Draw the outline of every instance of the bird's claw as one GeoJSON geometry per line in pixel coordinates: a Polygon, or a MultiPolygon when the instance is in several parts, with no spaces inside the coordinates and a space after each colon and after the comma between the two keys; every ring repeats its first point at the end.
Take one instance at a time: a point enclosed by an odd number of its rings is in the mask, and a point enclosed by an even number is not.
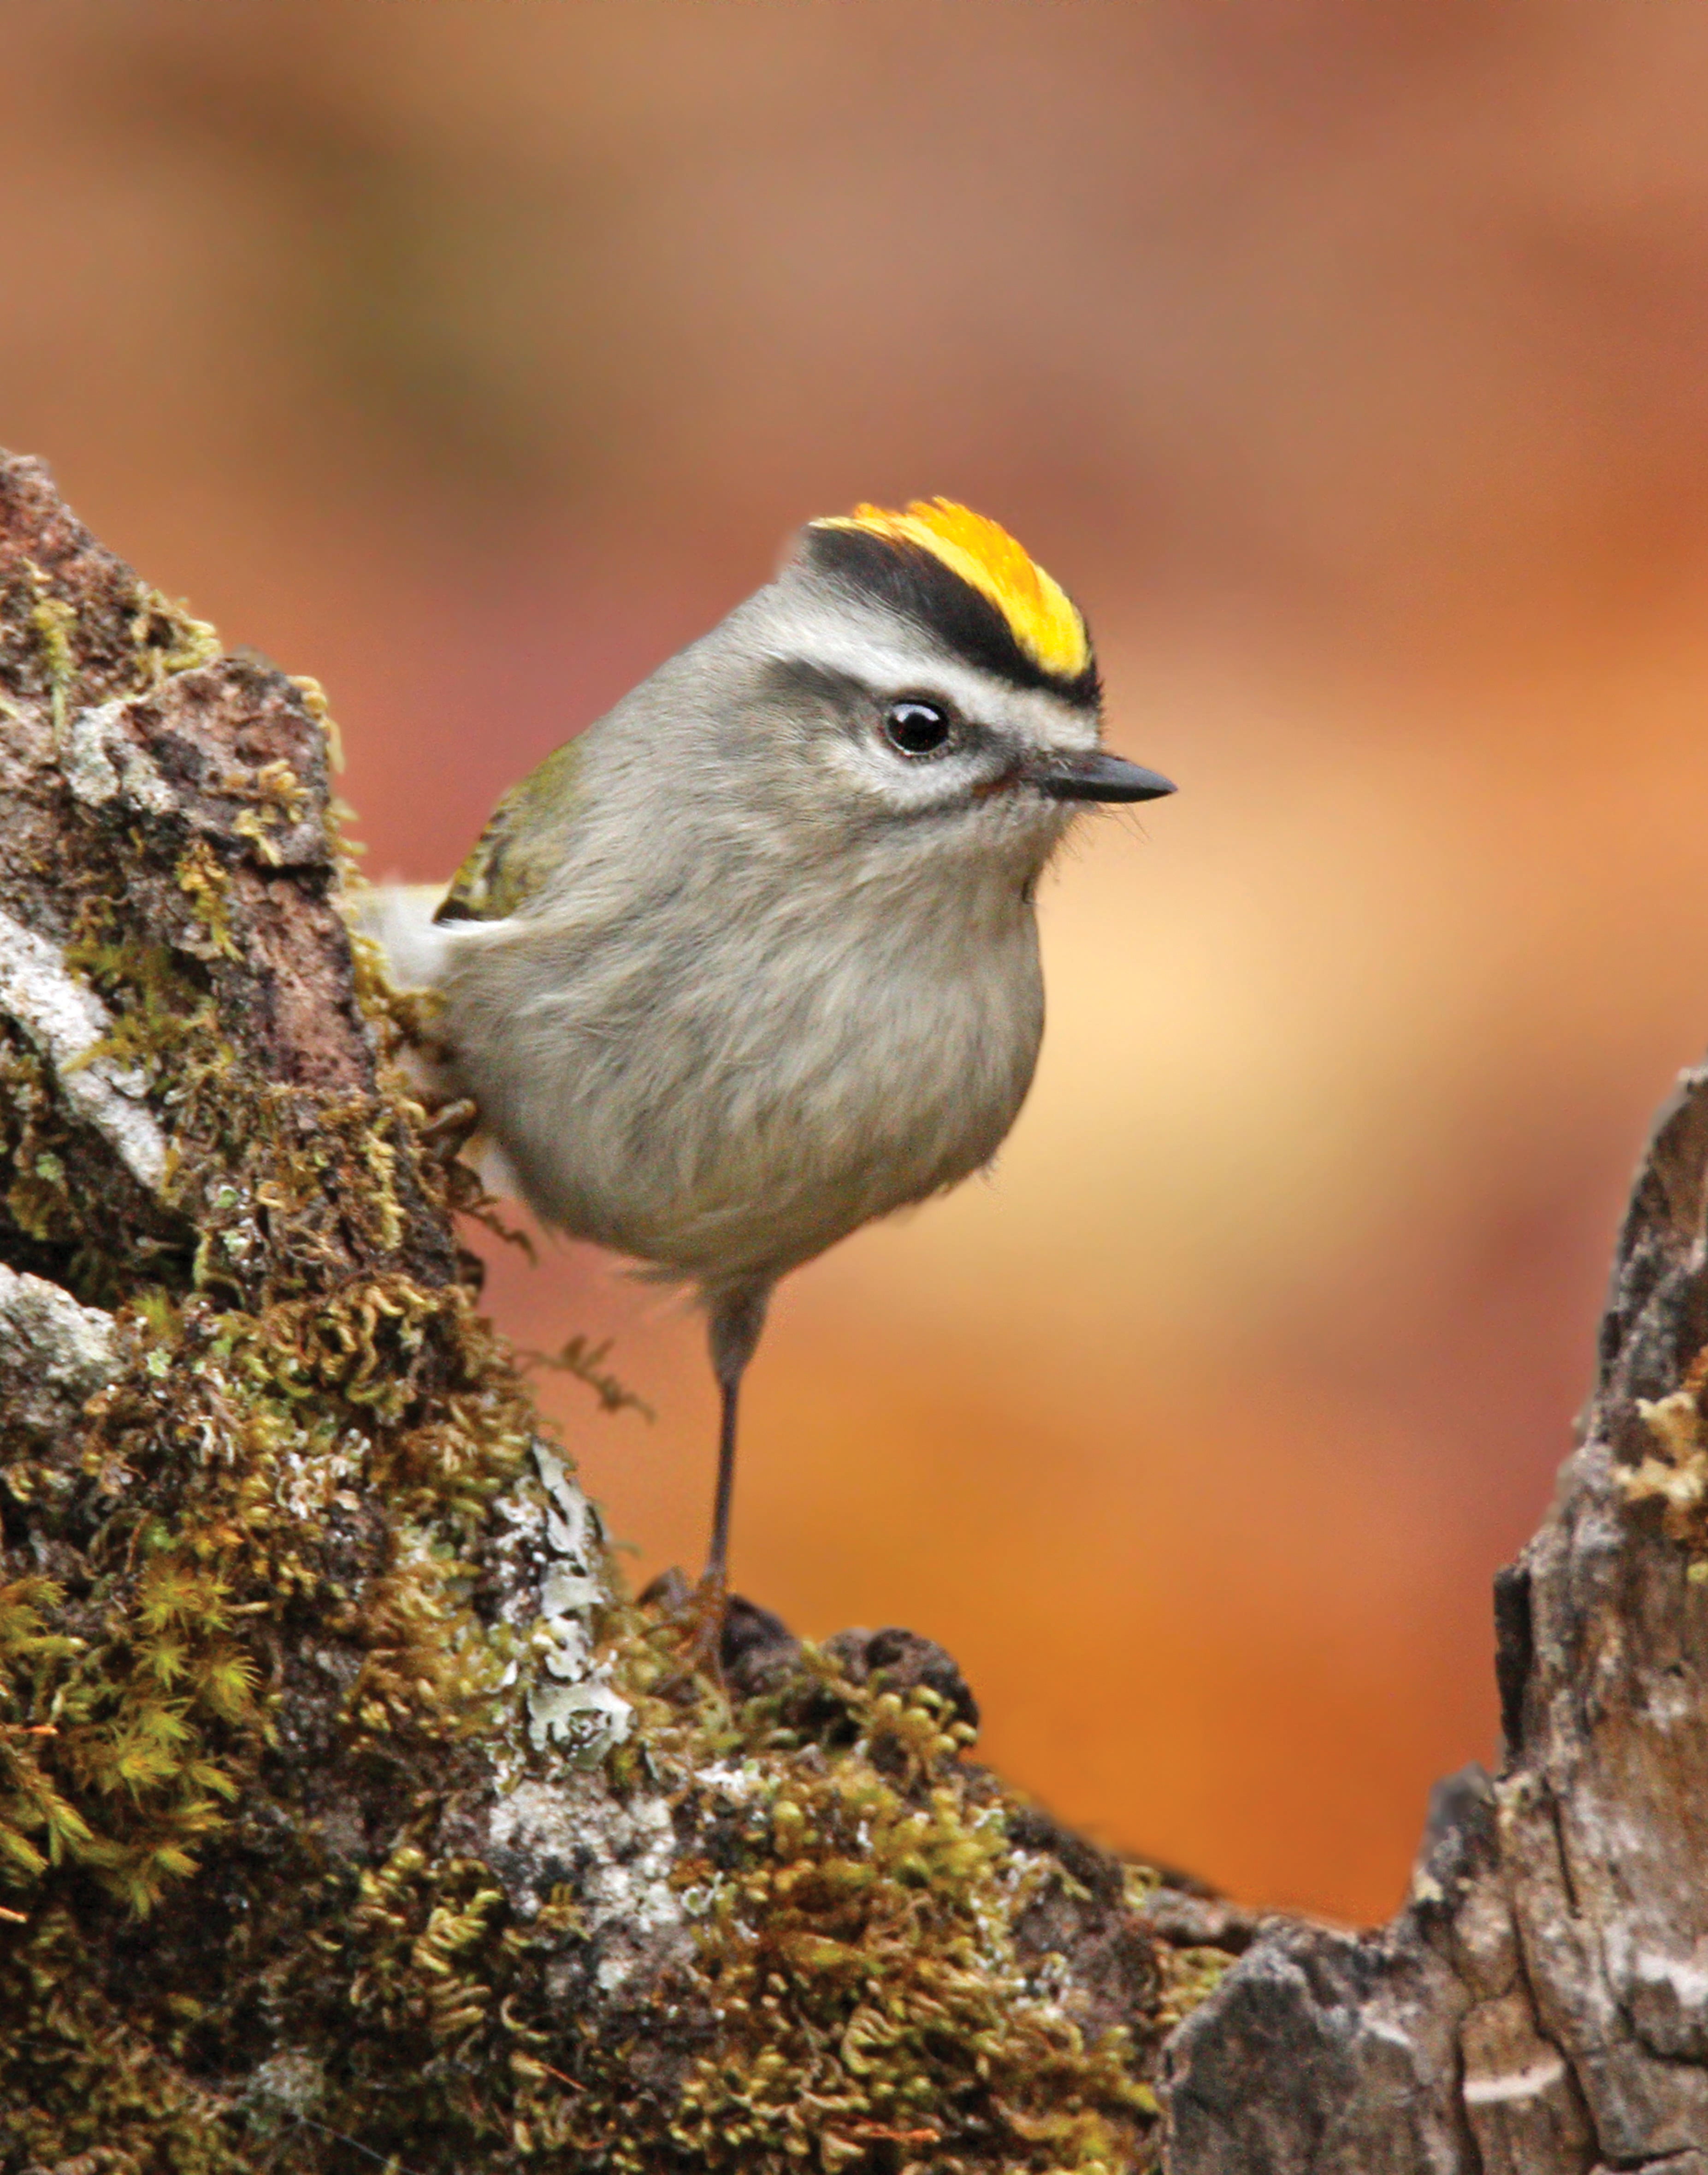
{"type": "Polygon", "coordinates": [[[434,1109],[421,1130],[421,1137],[434,1152],[448,1158],[457,1156],[480,1126],[480,1112],[473,1098],[463,1097],[442,1104],[434,1109]]]}
{"type": "Polygon", "coordinates": [[[708,1571],[696,1586],[688,1589],[679,1574],[665,1574],[642,1597],[661,1604],[670,1624],[682,1635],[674,1668],[654,1688],[656,1695],[667,1699],[691,1686],[696,1679],[705,1679],[720,1694],[728,1691],[721,1654],[729,1597],[728,1580],[721,1572],[708,1571]]]}

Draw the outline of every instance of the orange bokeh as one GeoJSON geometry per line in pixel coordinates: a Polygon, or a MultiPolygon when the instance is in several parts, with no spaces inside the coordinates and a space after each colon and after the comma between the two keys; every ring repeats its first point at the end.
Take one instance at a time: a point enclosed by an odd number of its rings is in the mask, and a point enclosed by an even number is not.
{"type": "MultiPolygon", "coordinates": [[[[794,523],[854,502],[944,491],[1003,519],[1079,597],[1100,640],[1115,745],[1180,780],[1177,800],[1086,827],[1044,901],[1052,1022],[1038,1085],[992,1180],[854,1239],[787,1285],[752,1379],[736,1533],[738,1582],[805,1630],[903,1621],[953,1650],[984,1704],[987,1755],[1074,1821],[1265,1899],[1376,1916],[1397,1901],[1433,1776],[1494,1750],[1488,1581],[1539,1516],[1588,1375],[1608,1248],[1645,1122],[1708,1021],[1697,784],[1707,789],[1708,356],[1707,19],[1691,10],[1452,5],[1214,10],[1017,1],[579,0],[574,8],[27,0],[9,15],[0,440],[46,457],[81,513],[164,588],[330,691],[376,874],[447,874],[504,785],[763,577],[794,523]]],[[[694,1319],[583,1250],[550,1244],[537,1271],[500,1250],[489,1289],[499,1321],[532,1346],[591,1328],[660,1416],[602,1418],[572,1382],[544,1388],[642,1573],[702,1547],[713,1413],[694,1319]]]]}

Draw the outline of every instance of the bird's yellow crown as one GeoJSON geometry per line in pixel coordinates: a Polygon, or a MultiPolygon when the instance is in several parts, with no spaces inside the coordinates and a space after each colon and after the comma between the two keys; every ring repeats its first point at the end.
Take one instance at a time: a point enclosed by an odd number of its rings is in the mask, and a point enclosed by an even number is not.
{"type": "Polygon", "coordinates": [[[1079,611],[1063,589],[1003,527],[962,505],[938,497],[913,502],[900,512],[860,503],[848,515],[826,518],[812,523],[814,528],[856,529],[928,551],[988,599],[1000,612],[1023,652],[1051,676],[1070,681],[1085,671],[1093,659],[1089,638],[1079,611]]]}

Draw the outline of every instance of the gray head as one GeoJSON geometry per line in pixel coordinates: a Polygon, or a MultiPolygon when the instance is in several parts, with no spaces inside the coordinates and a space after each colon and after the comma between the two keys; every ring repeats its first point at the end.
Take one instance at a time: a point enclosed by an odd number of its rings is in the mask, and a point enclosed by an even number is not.
{"type": "Polygon", "coordinates": [[[1028,889],[1080,803],[1145,800],[1174,790],[1167,780],[1101,751],[1101,686],[1086,624],[1073,602],[997,523],[937,499],[894,513],[871,507],[810,524],[782,573],[654,674],[506,798],[439,912],[442,921],[553,912],[567,898],[707,886],[724,890],[729,911],[742,893],[810,871],[823,879],[813,898],[849,900],[853,887],[940,881],[967,899],[1028,889]]]}
{"type": "Polygon", "coordinates": [[[725,682],[715,739],[724,778],[739,772],[747,810],[812,821],[819,843],[868,841],[892,860],[904,843],[922,856],[1040,865],[1078,802],[1150,800],[1174,789],[1165,778],[1101,751],[1101,686],[1085,622],[1072,602],[1001,528],[941,499],[892,513],[870,507],[808,526],[791,563],[693,652],[697,672],[725,682]]]}

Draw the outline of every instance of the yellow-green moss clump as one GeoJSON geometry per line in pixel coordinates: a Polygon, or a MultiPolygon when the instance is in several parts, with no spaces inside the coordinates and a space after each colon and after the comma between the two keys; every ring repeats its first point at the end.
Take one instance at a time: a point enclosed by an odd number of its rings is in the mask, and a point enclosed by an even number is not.
{"type": "MultiPolygon", "coordinates": [[[[135,1912],[145,1912],[183,1874],[276,1733],[278,1642],[296,1611],[312,1608],[328,1635],[355,1640],[363,1657],[342,1704],[352,1728],[383,1735],[404,1728],[441,1739],[485,1720],[501,1663],[469,1623],[458,1567],[496,1492],[514,1478],[532,1435],[532,1409],[448,1261],[410,1260],[399,1165],[407,1157],[420,1207],[443,1205],[446,1180],[410,1142],[424,1115],[382,1066],[371,1088],[332,1096],[264,1077],[228,1026],[203,962],[182,945],[135,934],[125,890],[97,865],[81,876],[65,963],[106,1004],[112,1025],[85,1059],[122,1066],[170,1117],[171,1153],[141,1245],[118,1254],[52,1145],[68,1123],[40,1058],[14,1036],[3,1125],[12,1136],[7,1205],[32,1262],[48,1254],[79,1299],[117,1304],[122,1369],[90,1408],[73,1468],[56,1444],[8,1460],[7,1489],[45,1538],[76,1539],[76,1599],[52,1581],[22,1581],[19,1620],[52,1607],[76,1634],[24,1637],[33,1762],[62,1795],[39,1800],[48,1858],[80,1864],[135,1912]],[[339,1550],[339,1516],[369,1531],[339,1550]]],[[[0,1829],[0,1861],[34,1879],[35,1846],[0,1829]]],[[[183,887],[182,858],[172,871],[203,927],[212,883],[183,887]]],[[[382,1043],[388,1023],[367,974],[368,1020],[382,1043]]]]}
{"type": "Polygon", "coordinates": [[[344,868],[326,814],[326,732],[317,690],[220,655],[215,639],[108,559],[11,464],[0,589],[7,833],[0,873],[9,975],[0,1034],[0,1262],[111,1315],[111,1380],[67,1425],[0,1424],[5,1566],[0,1612],[0,2167],[110,2151],[113,2167],[252,2166],[244,2095],[195,2079],[198,2048],[229,2077],[266,2052],[258,2016],[234,2041],[228,2012],[247,1946],[316,1948],[360,1889],[357,1869],[332,1871],[314,1801],[337,1774],[350,1817],[390,1817],[454,1772],[458,1748],[489,1727],[516,1634],[475,1608],[491,1503],[518,1475],[537,1424],[524,1390],[483,1321],[446,1220],[454,1177],[423,1142],[424,1113],[393,1063],[401,1029],[371,961],[352,949],[334,903],[344,868]],[[87,993],[100,1029],[68,1053],[49,1015],[68,984],[87,993]],[[105,1138],[87,1082],[122,1103],[132,1134],[105,1138]]]}
{"type": "MultiPolygon", "coordinates": [[[[733,2170],[897,2165],[918,2168],[1113,2171],[1138,2165],[1157,2102],[1138,2073],[1131,2026],[1093,2022],[1073,1997],[1064,1957],[1030,1949],[1024,1934],[1032,1906],[1073,1879],[1049,1855],[1017,1850],[1010,1833],[1011,1802],[961,1755],[974,1734],[930,1685],[900,1691],[854,1684],[809,1647],[794,1682],[742,1709],[738,1738],[689,1789],[710,1846],[685,1855],[673,1877],[692,1900],[713,2036],[684,2080],[669,2138],[698,2165],[733,2170]],[[817,1743],[775,1722],[807,1710],[817,1743]]],[[[617,2155],[612,2164],[642,2170],[645,2160],[617,2155]]]]}
{"type": "Polygon", "coordinates": [[[453,1238],[452,1210],[480,1204],[395,1061],[413,1017],[345,928],[319,691],[236,658],[92,543],[29,464],[0,462],[0,2175],[203,2175],[382,2163],[404,2175],[498,2171],[865,2169],[876,2175],[1138,2168],[1153,2160],[1156,2038],[1196,1987],[1113,1889],[964,1756],[972,1731],[941,1690],[792,1648],[751,1697],[672,1684],[674,1630],[613,1592],[599,1532],[478,1306],[478,1266],[453,1238]],[[69,1337],[84,1375],[27,1343],[69,1337]]]}

